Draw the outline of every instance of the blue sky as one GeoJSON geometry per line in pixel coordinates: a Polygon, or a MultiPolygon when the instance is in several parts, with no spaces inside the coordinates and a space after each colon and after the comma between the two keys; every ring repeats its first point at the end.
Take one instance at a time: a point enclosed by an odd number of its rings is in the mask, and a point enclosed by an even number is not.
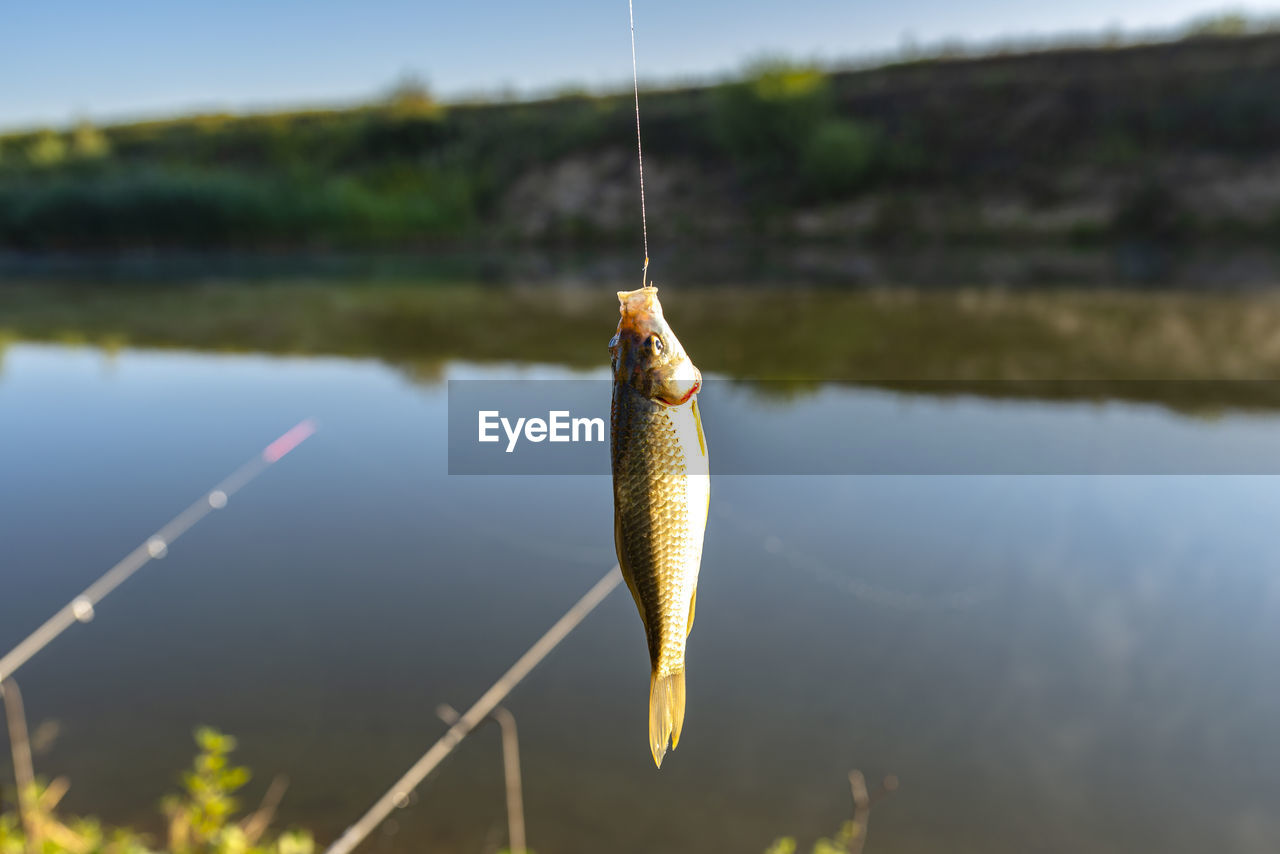
{"type": "MultiPolygon", "coordinates": [[[[453,0],[441,2],[298,0],[21,0],[6,5],[0,32],[0,128],[219,109],[262,109],[276,106],[341,103],[373,97],[407,72],[421,76],[441,95],[512,88],[526,93],[572,83],[603,87],[630,79],[626,0],[453,0]]],[[[637,44],[641,76],[657,80],[714,74],[738,67],[746,59],[768,53],[831,59],[896,49],[909,39],[922,46],[950,39],[981,41],[999,38],[1168,27],[1225,6],[1205,0],[1082,0],[1045,4],[1014,0],[772,0],[637,0],[637,44]]],[[[1276,4],[1234,4],[1232,8],[1260,13],[1280,11],[1276,4]]]]}

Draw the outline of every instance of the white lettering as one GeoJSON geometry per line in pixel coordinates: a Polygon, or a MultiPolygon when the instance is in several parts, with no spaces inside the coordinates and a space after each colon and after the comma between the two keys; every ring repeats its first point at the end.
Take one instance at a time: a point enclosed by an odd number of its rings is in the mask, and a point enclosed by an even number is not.
{"type": "Polygon", "coordinates": [[[530,441],[536,443],[542,442],[547,437],[547,423],[543,419],[537,418],[529,418],[525,427],[525,437],[530,441]]]}
{"type": "Polygon", "coordinates": [[[490,431],[495,429],[500,425],[493,419],[500,414],[495,410],[486,410],[478,412],[478,441],[483,443],[500,441],[498,435],[490,435],[490,431]]]}
{"type": "Polygon", "coordinates": [[[572,441],[576,442],[581,441],[593,441],[591,437],[592,426],[598,428],[598,437],[595,441],[603,442],[605,438],[605,426],[603,418],[576,418],[572,419],[572,441]],[[579,427],[583,427],[584,439],[579,439],[579,427]]]}
{"type": "Polygon", "coordinates": [[[517,442],[520,431],[525,421],[524,418],[518,418],[513,429],[508,419],[502,417],[501,422],[509,441],[506,450],[507,453],[512,453],[517,442]]]}
{"type": "Polygon", "coordinates": [[[553,442],[604,442],[607,433],[604,418],[572,418],[569,410],[553,410],[548,413],[549,418],[524,418],[510,419],[502,416],[499,410],[479,410],[477,419],[478,431],[478,441],[482,443],[495,443],[500,441],[498,430],[500,426],[506,437],[505,453],[513,453],[522,437],[530,442],[539,443],[549,440],[553,442]]]}
{"type": "Polygon", "coordinates": [[[550,412],[550,433],[549,438],[551,442],[566,442],[570,441],[570,436],[568,432],[570,425],[569,417],[570,413],[566,410],[550,412]]]}

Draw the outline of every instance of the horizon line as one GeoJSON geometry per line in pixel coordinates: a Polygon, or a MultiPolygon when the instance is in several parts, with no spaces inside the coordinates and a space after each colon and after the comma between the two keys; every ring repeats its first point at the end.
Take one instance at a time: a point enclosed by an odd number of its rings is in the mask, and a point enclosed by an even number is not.
{"type": "MultiPolygon", "coordinates": [[[[1177,26],[1128,29],[1113,27],[1046,34],[1003,35],[981,40],[943,38],[924,45],[907,40],[893,48],[840,57],[811,56],[802,59],[766,49],[742,58],[736,68],[717,71],[642,77],[638,88],[646,93],[717,86],[746,78],[754,68],[770,63],[810,68],[829,74],[868,71],[916,62],[977,60],[1076,50],[1119,50],[1170,45],[1199,38],[1228,40],[1280,35],[1280,15],[1252,15],[1230,11],[1197,16],[1177,26]],[[1227,21],[1240,23],[1242,30],[1213,32],[1213,24],[1227,21]]],[[[418,86],[442,107],[535,103],[580,95],[599,98],[631,93],[632,80],[596,84],[567,81],[522,89],[510,84],[460,90],[438,96],[430,90],[429,77],[407,69],[378,92],[344,99],[244,102],[238,105],[209,103],[126,111],[95,117],[88,112],[55,122],[0,121],[0,138],[49,132],[66,132],[85,124],[101,127],[118,127],[220,116],[246,118],[293,113],[347,112],[386,104],[403,86],[418,86]]]]}

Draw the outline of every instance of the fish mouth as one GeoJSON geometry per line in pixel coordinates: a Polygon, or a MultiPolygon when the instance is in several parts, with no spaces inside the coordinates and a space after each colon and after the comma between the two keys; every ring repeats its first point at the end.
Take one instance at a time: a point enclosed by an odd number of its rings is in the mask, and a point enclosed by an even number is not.
{"type": "Polygon", "coordinates": [[[694,382],[689,390],[679,401],[678,405],[684,404],[700,391],[702,383],[700,375],[694,382]]]}
{"type": "Polygon", "coordinates": [[[685,404],[697,394],[701,388],[702,382],[700,373],[699,373],[688,390],[679,398],[673,401],[662,397],[657,398],[658,402],[669,407],[677,407],[685,404]]]}
{"type": "Polygon", "coordinates": [[[626,323],[629,319],[629,325],[635,325],[639,319],[655,314],[661,315],[661,307],[657,297],[657,288],[653,286],[647,286],[631,291],[617,291],[620,307],[620,312],[626,323]]]}

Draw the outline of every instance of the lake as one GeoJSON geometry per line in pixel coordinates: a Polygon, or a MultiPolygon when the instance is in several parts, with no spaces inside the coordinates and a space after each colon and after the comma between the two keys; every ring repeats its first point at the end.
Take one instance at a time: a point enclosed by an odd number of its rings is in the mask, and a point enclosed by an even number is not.
{"type": "MultiPolygon", "coordinates": [[[[646,747],[647,654],[627,591],[619,587],[506,701],[520,729],[529,844],[540,852],[761,851],[779,835],[810,843],[850,817],[849,769],[902,781],[873,811],[867,852],[1268,852],[1280,849],[1280,677],[1280,551],[1279,408],[1269,379],[1278,375],[1274,299],[1105,294],[744,292],[733,302],[714,292],[674,292],[667,314],[696,362],[726,383],[703,396],[714,476],[718,447],[778,445],[778,464],[714,477],[682,741],[657,772],[646,747]],[[999,450],[1034,428],[1044,440],[1022,468],[969,455],[976,443],[999,450]],[[885,465],[821,464],[833,448],[896,448],[885,465]]],[[[437,705],[468,706],[614,562],[608,477],[449,475],[449,381],[529,378],[606,386],[604,346],[615,322],[611,291],[224,284],[97,291],[86,285],[0,287],[0,652],[8,649],[170,518],[304,417],[318,432],[207,518],[19,672],[31,724],[56,723],[56,739],[35,758],[38,774],[72,780],[65,808],[159,831],[158,803],[191,760],[193,727],[208,723],[240,737],[237,759],[256,770],[244,802],[254,804],[276,773],[291,779],[278,819],[333,840],[444,732],[437,705]]],[[[364,850],[493,851],[506,843],[498,733],[486,726],[462,744],[364,850]]]]}

